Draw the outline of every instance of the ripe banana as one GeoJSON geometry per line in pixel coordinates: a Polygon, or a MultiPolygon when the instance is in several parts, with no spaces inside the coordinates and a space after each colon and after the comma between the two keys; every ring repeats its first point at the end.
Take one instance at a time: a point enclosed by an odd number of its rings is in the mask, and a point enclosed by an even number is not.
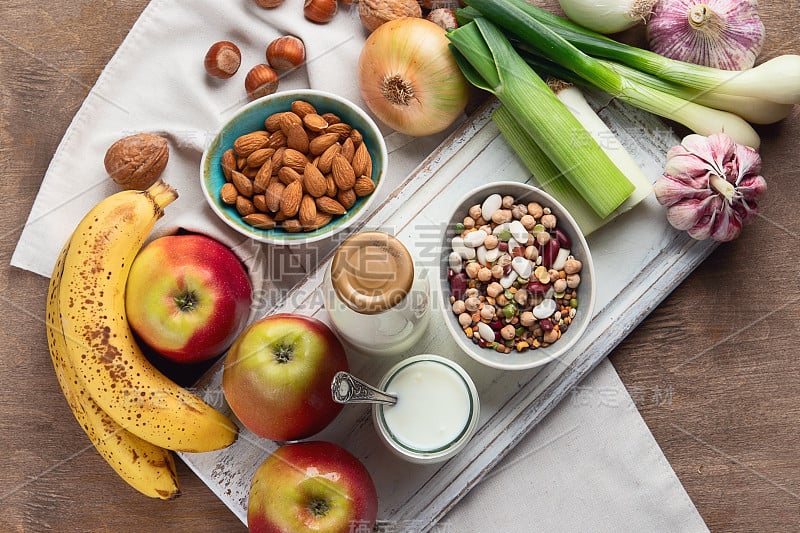
{"type": "Polygon", "coordinates": [[[80,381],[67,353],[66,340],[63,333],[59,305],[59,294],[64,261],[69,246],[67,242],[59,257],[50,281],[46,307],[46,322],[49,348],[56,375],[64,395],[75,417],[99,453],[120,476],[135,489],[147,496],[168,500],[180,495],[174,460],[170,452],[141,439],[122,428],[105,413],[80,386],[80,381]]]}
{"type": "Polygon", "coordinates": [[[103,199],[87,214],[74,231],[65,259],[59,299],[61,318],[69,356],[82,385],[100,407],[121,426],[144,440],[167,449],[189,452],[204,452],[228,447],[237,437],[237,428],[231,420],[159,372],[145,357],[135,342],[125,315],[125,285],[132,262],[165,207],[177,198],[177,194],[168,184],[158,181],[145,191],[123,191],[103,199]]]}

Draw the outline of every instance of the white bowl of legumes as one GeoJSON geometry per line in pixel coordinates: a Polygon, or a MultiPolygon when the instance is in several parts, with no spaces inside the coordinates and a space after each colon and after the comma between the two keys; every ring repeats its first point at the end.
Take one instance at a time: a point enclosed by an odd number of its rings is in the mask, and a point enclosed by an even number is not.
{"type": "Polygon", "coordinates": [[[552,196],[537,188],[521,182],[492,182],[470,192],[458,203],[448,219],[442,242],[439,279],[446,325],[461,348],[474,359],[491,367],[510,370],[527,369],[543,365],[559,357],[572,347],[585,330],[591,318],[595,299],[594,267],[586,240],[572,216],[552,196]]]}

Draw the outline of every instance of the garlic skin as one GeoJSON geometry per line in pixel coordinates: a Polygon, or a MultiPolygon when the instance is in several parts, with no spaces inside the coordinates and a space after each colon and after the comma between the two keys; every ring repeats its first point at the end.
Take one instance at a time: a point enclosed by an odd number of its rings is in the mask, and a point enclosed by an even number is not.
{"type": "Polygon", "coordinates": [[[726,70],[744,70],[752,67],[763,46],[765,35],[765,28],[759,16],[757,0],[659,0],[655,6],[647,27],[647,35],[650,49],[659,54],[674,59],[726,70]]]}
{"type": "Polygon", "coordinates": [[[751,221],[758,213],[757,199],[766,191],[766,182],[760,174],[762,160],[756,150],[736,143],[725,133],[707,136],[694,134],[686,136],[681,143],[668,151],[664,175],[655,182],[654,190],[658,202],[667,207],[667,221],[676,229],[686,231],[693,239],[702,240],[709,238],[723,243],[732,240],[740,235],[743,225],[751,221]]]}

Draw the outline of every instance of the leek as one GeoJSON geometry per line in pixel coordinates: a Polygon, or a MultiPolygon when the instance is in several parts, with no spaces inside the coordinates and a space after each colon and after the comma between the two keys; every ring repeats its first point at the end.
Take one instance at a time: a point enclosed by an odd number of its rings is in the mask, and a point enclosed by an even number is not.
{"type": "Polygon", "coordinates": [[[586,130],[519,55],[497,27],[486,19],[480,18],[448,33],[456,61],[468,80],[476,86],[494,94],[516,117],[519,123],[570,183],[601,218],[606,217],[621,205],[634,190],[634,186],[613,163],[593,139],[579,150],[575,150],[572,144],[576,134],[586,130]]]}
{"type": "Polygon", "coordinates": [[[759,136],[749,123],[736,114],[706,107],[625,78],[599,60],[584,53],[537,19],[527,15],[527,11],[517,4],[533,7],[521,0],[470,0],[470,5],[477,8],[484,16],[475,19],[476,23],[484,18],[496,21],[521,37],[527,35],[526,43],[545,58],[568,69],[588,83],[605,92],[636,107],[665,118],[673,120],[702,135],[724,132],[738,143],[757,149],[760,144],[759,136]]]}
{"type": "Polygon", "coordinates": [[[468,21],[478,16],[485,16],[501,27],[508,30],[524,41],[534,45],[540,38],[539,30],[533,28],[529,21],[533,20],[555,32],[586,54],[613,60],[672,82],[702,91],[753,97],[783,104],[800,104],[800,55],[790,54],[779,56],[746,71],[728,71],[670,59],[650,51],[624,44],[592,31],[522,0],[466,0],[470,7],[458,11],[459,20],[468,21]]]}
{"type": "MultiPolygon", "coordinates": [[[[605,218],[598,217],[519,124],[512,113],[502,105],[493,113],[492,117],[504,138],[517,154],[540,187],[558,199],[573,216],[584,234],[588,235],[632,208],[650,195],[653,189],[652,183],[644,174],[639,166],[620,143],[602,120],[587,103],[582,93],[577,87],[562,84],[554,89],[558,97],[584,126],[587,132],[602,148],[614,163],[636,187],[634,192],[615,211],[605,218]]],[[[584,139],[574,139],[579,145],[583,145],[584,139]]]]}

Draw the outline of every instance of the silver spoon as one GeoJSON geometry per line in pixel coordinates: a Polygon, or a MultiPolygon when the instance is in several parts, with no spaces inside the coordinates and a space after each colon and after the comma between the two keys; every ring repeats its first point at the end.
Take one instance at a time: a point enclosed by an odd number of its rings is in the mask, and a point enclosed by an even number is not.
{"type": "Polygon", "coordinates": [[[394,405],[397,401],[397,397],[374,387],[347,372],[341,371],[334,376],[331,386],[332,399],[338,403],[346,404],[349,403],[375,403],[389,405],[394,405]]]}

